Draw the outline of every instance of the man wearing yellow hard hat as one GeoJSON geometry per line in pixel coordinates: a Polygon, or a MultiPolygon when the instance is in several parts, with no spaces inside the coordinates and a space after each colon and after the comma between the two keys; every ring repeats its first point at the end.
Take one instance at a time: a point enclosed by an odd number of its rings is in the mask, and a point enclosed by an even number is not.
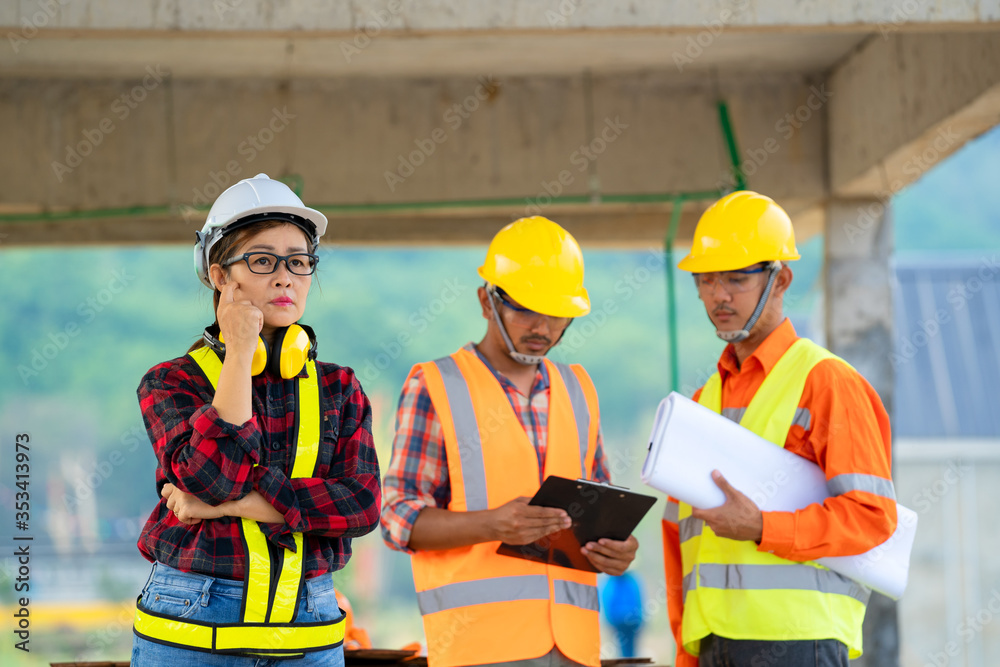
{"type": "Polygon", "coordinates": [[[711,510],[696,510],[669,497],[663,523],[664,548],[669,618],[678,648],[676,665],[685,667],[811,665],[844,667],[862,651],[862,623],[870,590],[813,562],[816,558],[862,554],[887,540],[897,527],[891,468],[889,416],[870,384],[846,362],[807,339],[799,338],[782,312],[782,300],[794,276],[786,262],[799,259],[790,218],[772,199],[753,192],[739,191],[722,198],[706,211],[696,227],[691,252],[677,266],[693,274],[698,293],[717,335],[728,343],[718,363],[718,371],[693,396],[699,403],[823,468],[830,499],[794,512],[761,512],[749,497],[732,487],[717,471],[712,474],[728,500],[711,510]]]}
{"type": "MultiPolygon", "coordinates": [[[[423,617],[430,667],[506,663],[543,666],[600,665],[600,647],[596,574],[496,554],[500,542],[525,546],[572,525],[570,517],[562,510],[526,504],[548,475],[610,481],[600,433],[598,398],[590,378],[581,366],[555,363],[545,358],[574,319],[590,311],[581,250],[573,237],[553,221],[533,216],[507,225],[494,237],[479,275],[487,283],[478,289],[479,306],[488,326],[483,339],[439,360],[415,365],[404,385],[397,414],[397,430],[383,490],[382,534],[389,547],[410,553],[419,606],[423,617]]],[[[631,536],[625,541],[605,540],[584,545],[583,552],[596,569],[613,575],[622,574],[634,558],[638,542],[631,536]]]]}

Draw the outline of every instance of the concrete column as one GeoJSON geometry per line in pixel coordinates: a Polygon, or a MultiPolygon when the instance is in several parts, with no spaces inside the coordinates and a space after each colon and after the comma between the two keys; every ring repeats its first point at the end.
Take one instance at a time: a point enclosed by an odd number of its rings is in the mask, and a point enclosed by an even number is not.
{"type": "MultiPolygon", "coordinates": [[[[888,201],[873,199],[834,199],[827,204],[825,287],[827,347],[853,365],[876,389],[891,416],[893,403],[894,372],[891,363],[893,320],[890,259],[893,247],[892,225],[888,201]]],[[[894,602],[879,594],[873,592],[864,623],[864,654],[855,664],[876,667],[898,667],[900,652],[897,608],[894,602]]]]}

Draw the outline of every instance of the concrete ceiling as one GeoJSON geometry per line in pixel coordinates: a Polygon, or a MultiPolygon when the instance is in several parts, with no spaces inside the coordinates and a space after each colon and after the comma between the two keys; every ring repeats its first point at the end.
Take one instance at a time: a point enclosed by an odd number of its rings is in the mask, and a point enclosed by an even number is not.
{"type": "MultiPolygon", "coordinates": [[[[0,235],[6,244],[37,244],[58,236],[70,243],[190,241],[189,208],[221,171],[301,175],[312,202],[382,204],[418,201],[540,199],[542,187],[567,174],[564,196],[659,194],[722,188],[731,179],[714,101],[727,100],[740,161],[753,187],[782,200],[803,236],[821,230],[831,195],[868,201],[913,180],[915,159],[930,165],[997,121],[997,40],[1000,0],[964,0],[960,3],[804,2],[800,0],[551,0],[466,3],[449,0],[302,0],[290,3],[273,0],[78,0],[51,6],[25,0],[0,4],[0,22],[9,48],[0,49],[0,117],[5,144],[23,159],[0,168],[0,235]],[[287,106],[296,120],[271,149],[247,155],[238,148],[287,106]],[[433,158],[398,190],[384,178],[438,131],[433,158]],[[611,118],[629,131],[587,159],[585,175],[573,158],[611,118]],[[454,120],[449,110],[472,99],[483,77],[495,78],[481,111],[454,120]],[[69,175],[53,168],[78,148],[94,155],[69,175]],[[151,71],[157,76],[143,91],[136,88],[151,71]],[[87,215],[70,221],[59,215],[76,211],[87,215]],[[116,101],[135,100],[124,115],[116,101]]],[[[466,242],[483,238],[525,207],[502,208],[402,210],[371,215],[336,212],[342,242],[466,242]]],[[[608,245],[662,241],[670,203],[588,206],[553,204],[551,212],[572,225],[582,239],[608,245]]],[[[688,236],[706,201],[684,204],[679,239],[688,236]]]]}
{"type": "Polygon", "coordinates": [[[653,31],[605,31],[414,34],[409,33],[347,34],[148,33],[141,36],[131,31],[80,34],[76,31],[50,31],[14,49],[0,49],[0,76],[71,78],[142,78],[148,66],[170,71],[175,79],[235,77],[269,78],[384,77],[431,78],[476,75],[510,76],[571,75],[588,69],[596,74],[622,72],[653,71],[682,73],[724,71],[730,76],[746,71],[757,77],[771,73],[807,74],[829,71],[856,49],[871,33],[858,31],[766,33],[707,27],[699,32],[653,31]]]}

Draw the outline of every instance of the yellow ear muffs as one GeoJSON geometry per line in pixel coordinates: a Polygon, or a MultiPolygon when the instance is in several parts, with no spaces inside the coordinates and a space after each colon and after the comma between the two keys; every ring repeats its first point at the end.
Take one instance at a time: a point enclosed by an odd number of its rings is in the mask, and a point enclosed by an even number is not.
{"type": "Polygon", "coordinates": [[[258,344],[253,356],[251,368],[251,375],[256,376],[262,373],[268,364],[269,358],[267,346],[264,340],[258,335],[258,344]]]}
{"type": "MultiPolygon", "coordinates": [[[[256,376],[263,372],[267,366],[269,359],[268,350],[264,340],[258,335],[258,343],[252,360],[251,371],[251,376],[256,376]]],[[[219,342],[223,344],[225,343],[223,336],[220,331],[218,338],[219,342]]]]}
{"type": "Polygon", "coordinates": [[[301,325],[294,324],[276,332],[273,348],[274,352],[268,362],[271,372],[285,379],[295,378],[302,370],[308,357],[311,345],[310,337],[301,325]]]}
{"type": "MultiPolygon", "coordinates": [[[[258,336],[258,343],[251,363],[251,375],[256,376],[267,370],[284,379],[292,379],[301,373],[307,360],[316,358],[317,348],[315,334],[309,326],[294,324],[286,328],[278,329],[275,333],[274,345],[270,348],[262,337],[258,336]]],[[[225,359],[225,346],[223,337],[216,324],[205,329],[203,336],[206,345],[214,349],[221,359],[225,359]]]]}

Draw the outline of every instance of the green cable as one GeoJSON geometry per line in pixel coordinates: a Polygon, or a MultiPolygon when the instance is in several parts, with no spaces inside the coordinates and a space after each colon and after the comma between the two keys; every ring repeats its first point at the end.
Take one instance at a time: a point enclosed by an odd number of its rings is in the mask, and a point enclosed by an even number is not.
{"type": "Polygon", "coordinates": [[[679,225],[685,195],[681,194],[675,197],[669,226],[665,241],[665,269],[667,285],[667,318],[668,340],[670,375],[670,391],[677,391],[679,386],[679,376],[678,347],[675,284],[673,256],[673,245],[679,225]]]}
{"type": "MultiPolygon", "coordinates": [[[[480,199],[340,204],[315,204],[310,207],[326,213],[342,214],[363,213],[380,213],[416,210],[493,207],[498,208],[531,205],[532,198],[499,198],[495,199],[480,199]]],[[[194,207],[185,205],[178,208],[167,206],[136,206],[76,211],[47,212],[16,214],[0,214],[0,222],[21,222],[87,219],[132,216],[176,214],[182,210],[208,211],[208,207],[194,207]]],[[[602,195],[602,204],[652,204],[673,202],[677,196],[683,196],[687,200],[715,199],[719,196],[718,191],[698,191],[681,193],[643,193],[602,195]]],[[[593,206],[590,194],[553,197],[544,205],[564,204],[593,206]]]]}
{"type": "MultiPolygon", "coordinates": [[[[673,258],[673,250],[684,201],[712,199],[717,199],[726,193],[720,190],[691,193],[679,193],[673,196],[673,204],[670,221],[664,245],[666,286],[667,296],[667,327],[670,374],[670,391],[679,391],[679,350],[677,329],[675,269],[673,258]]],[[[726,145],[736,189],[741,190],[746,188],[746,179],[739,162],[739,153],[726,101],[720,99],[717,104],[720,127],[726,145]]]]}
{"type": "MultiPolygon", "coordinates": [[[[684,201],[715,200],[724,194],[718,189],[675,193],[654,193],[610,194],[601,196],[601,204],[635,204],[672,203],[671,215],[664,248],[666,263],[668,339],[671,390],[676,391],[679,386],[679,372],[676,306],[676,293],[673,260],[673,249],[684,201]]],[[[312,205],[319,211],[337,214],[397,212],[411,210],[494,207],[499,208],[532,205],[532,198],[496,198],[403,202],[329,204],[312,205]]],[[[0,214],[0,222],[26,223],[34,221],[85,220],[89,219],[153,215],[175,215],[182,211],[207,211],[208,207],[183,206],[135,206],[87,210],[14,214],[0,214]]],[[[720,99],[717,104],[720,127],[725,141],[736,189],[745,189],[747,184],[739,159],[739,153],[726,101],[720,99]]],[[[563,204],[572,205],[593,204],[591,194],[553,197],[544,205],[563,204]]],[[[304,186],[304,180],[300,174],[289,174],[281,179],[300,197],[304,186]]]]}
{"type": "Polygon", "coordinates": [[[720,99],[717,103],[720,124],[725,141],[731,164],[731,168],[736,190],[744,190],[747,186],[746,178],[741,166],[739,157],[739,153],[729,114],[728,107],[725,101],[720,99]]]}

